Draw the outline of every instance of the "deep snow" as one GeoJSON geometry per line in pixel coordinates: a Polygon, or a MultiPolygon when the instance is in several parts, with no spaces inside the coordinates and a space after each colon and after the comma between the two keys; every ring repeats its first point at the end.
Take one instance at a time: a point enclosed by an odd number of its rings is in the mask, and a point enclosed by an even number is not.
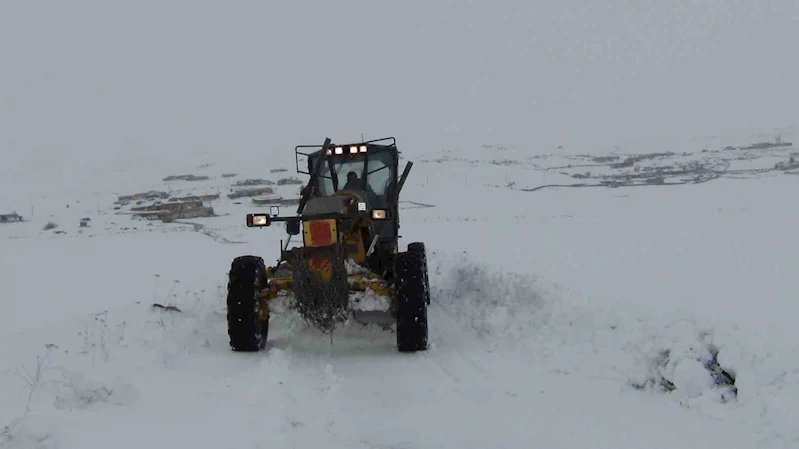
{"type": "MultiPolygon", "coordinates": [[[[212,159],[128,160],[106,173],[87,163],[73,173],[74,183],[52,166],[24,172],[25,178],[4,177],[6,202],[28,218],[31,205],[35,213],[31,221],[0,226],[3,254],[0,270],[3,288],[0,339],[0,448],[159,447],[324,447],[407,448],[448,447],[596,447],[619,448],[798,447],[799,433],[793,418],[799,411],[799,352],[795,347],[795,262],[799,247],[792,224],[799,218],[794,204],[798,177],[775,171],[677,186],[556,188],[527,192],[513,189],[575,180],[545,167],[561,165],[563,154],[532,158],[528,148],[474,147],[457,151],[460,160],[439,161],[454,154],[448,150],[410,155],[417,162],[407,183],[402,212],[402,243],[427,242],[434,300],[430,310],[431,350],[416,355],[397,354],[390,331],[352,324],[337,330],[332,341],[307,327],[289,311],[274,314],[268,351],[257,354],[235,354],[228,349],[224,315],[225,274],[233,257],[252,252],[273,260],[284,229],[246,229],[243,215],[254,208],[225,199],[231,181],[220,174],[237,171],[237,179],[266,176],[270,168],[291,167],[291,157],[261,166],[212,159]],[[204,225],[150,223],[115,214],[111,207],[116,195],[166,187],[160,179],[170,174],[191,172],[212,177],[205,183],[170,183],[173,192],[219,191],[223,199],[211,203],[220,217],[186,220],[204,225]],[[706,365],[715,349],[719,365],[736,375],[737,396],[714,386],[706,365]],[[669,393],[655,387],[662,378],[676,387],[669,393]],[[78,229],[79,218],[91,216],[92,227],[78,229]],[[179,312],[150,307],[154,303],[177,306],[179,312]],[[54,230],[41,230],[48,220],[60,225],[54,230]]],[[[769,167],[796,149],[787,149],[736,161],[740,166],[769,167]]],[[[671,149],[701,154],[701,148],[685,142],[671,149]]],[[[287,197],[296,194],[296,185],[278,188],[287,197]]]]}

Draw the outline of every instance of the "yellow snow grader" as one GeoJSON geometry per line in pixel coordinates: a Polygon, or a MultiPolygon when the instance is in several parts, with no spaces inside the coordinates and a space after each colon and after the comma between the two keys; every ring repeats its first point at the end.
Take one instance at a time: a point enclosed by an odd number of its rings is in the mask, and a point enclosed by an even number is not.
{"type": "Polygon", "coordinates": [[[310,176],[300,195],[299,206],[294,216],[280,216],[278,207],[273,207],[268,214],[247,214],[247,227],[267,227],[283,221],[288,237],[280,246],[280,257],[275,266],[267,267],[262,257],[250,255],[235,257],[230,268],[227,296],[227,322],[231,348],[235,351],[259,351],[265,348],[269,328],[270,302],[283,297],[310,324],[325,333],[332,333],[337,324],[352,318],[363,323],[395,324],[397,348],[402,352],[413,352],[428,349],[427,308],[430,298],[426,252],[423,242],[408,243],[406,251],[399,251],[399,194],[414,163],[408,162],[399,176],[399,153],[394,137],[337,146],[328,137],[322,145],[302,145],[295,148],[296,171],[310,176]],[[300,236],[303,245],[289,249],[292,236],[300,236]],[[299,164],[302,157],[307,158],[307,170],[299,164]]]}

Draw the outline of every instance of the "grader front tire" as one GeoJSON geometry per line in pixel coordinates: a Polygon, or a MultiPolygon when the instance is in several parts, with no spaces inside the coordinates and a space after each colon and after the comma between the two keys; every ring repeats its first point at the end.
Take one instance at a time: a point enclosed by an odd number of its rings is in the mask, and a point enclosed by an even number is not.
{"type": "Polygon", "coordinates": [[[428,346],[427,291],[426,268],[426,259],[414,250],[397,254],[395,261],[396,290],[397,304],[396,327],[397,348],[401,352],[414,352],[426,350],[428,346]]]}
{"type": "Polygon", "coordinates": [[[227,299],[227,314],[228,332],[231,347],[234,351],[249,352],[254,352],[262,350],[266,344],[268,333],[268,319],[261,322],[261,308],[259,293],[267,280],[265,264],[262,258],[254,256],[242,256],[237,258],[232,262],[229,277],[227,299]]]}
{"type": "Polygon", "coordinates": [[[430,304],[429,270],[427,262],[426,252],[426,248],[424,242],[413,242],[408,244],[408,252],[413,253],[420,257],[423,265],[422,269],[424,273],[425,289],[425,298],[426,304],[430,304]]]}

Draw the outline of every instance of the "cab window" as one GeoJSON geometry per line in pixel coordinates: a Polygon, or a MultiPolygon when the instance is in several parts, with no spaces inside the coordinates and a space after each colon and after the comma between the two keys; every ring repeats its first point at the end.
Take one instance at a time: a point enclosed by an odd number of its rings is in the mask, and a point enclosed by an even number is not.
{"type": "MultiPolygon", "coordinates": [[[[367,169],[367,193],[369,197],[370,208],[378,208],[386,206],[392,182],[396,177],[393,168],[393,161],[391,152],[385,151],[378,151],[370,154],[367,169]]],[[[362,178],[365,159],[363,156],[357,158],[335,162],[333,166],[338,178],[340,189],[344,187],[349,172],[353,171],[357,174],[359,179],[362,178]]],[[[317,192],[317,196],[331,196],[335,191],[331,174],[327,164],[321,169],[317,192]]],[[[315,164],[315,157],[311,165],[315,164]]]]}

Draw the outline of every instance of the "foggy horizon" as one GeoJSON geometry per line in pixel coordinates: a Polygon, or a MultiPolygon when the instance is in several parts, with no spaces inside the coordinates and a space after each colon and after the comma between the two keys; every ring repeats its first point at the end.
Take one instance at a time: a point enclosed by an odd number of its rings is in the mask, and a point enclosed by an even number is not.
{"type": "Polygon", "coordinates": [[[422,149],[486,143],[526,144],[548,148],[558,144],[584,151],[635,139],[692,137],[768,132],[797,123],[795,86],[799,77],[799,63],[789,50],[799,39],[799,9],[794,1],[775,1],[766,6],[744,1],[614,2],[601,6],[584,2],[461,2],[432,0],[423,2],[300,2],[271,7],[255,2],[194,2],[181,1],[116,4],[86,1],[59,3],[6,2],[0,8],[0,142],[4,156],[57,151],[76,156],[126,153],[251,151],[320,142],[326,135],[336,140],[396,136],[404,146],[422,149]]]}

